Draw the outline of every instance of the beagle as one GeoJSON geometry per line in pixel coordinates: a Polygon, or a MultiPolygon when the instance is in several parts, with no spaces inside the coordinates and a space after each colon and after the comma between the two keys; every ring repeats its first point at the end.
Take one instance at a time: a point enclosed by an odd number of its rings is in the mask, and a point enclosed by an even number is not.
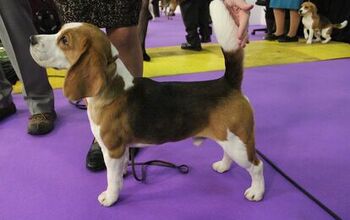
{"type": "Polygon", "coordinates": [[[128,160],[128,146],[140,144],[159,144],[176,141],[191,137],[200,137],[211,138],[223,148],[223,155],[222,159],[212,164],[212,168],[219,173],[228,171],[233,161],[247,170],[251,177],[251,185],[244,193],[247,200],[258,201],[263,198],[264,190],[263,162],[257,158],[255,147],[253,110],[248,100],[241,91],[241,86],[243,71],[243,49],[238,48],[237,27],[230,14],[221,0],[215,0],[209,5],[215,31],[224,56],[226,69],[223,77],[214,80],[198,82],[159,82],[146,78],[134,78],[118,57],[118,52],[102,31],[93,25],[82,23],[66,23],[56,35],[35,35],[30,38],[31,43],[30,50],[33,59],[41,66],[62,69],[69,69],[63,86],[64,95],[70,100],[76,100],[87,97],[88,107],[88,116],[92,132],[102,149],[107,169],[107,189],[98,196],[99,202],[104,206],[110,206],[117,201],[123,182],[123,176],[128,160]]]}
{"type": "Polygon", "coordinates": [[[316,5],[309,1],[308,2],[304,2],[301,6],[299,13],[303,18],[302,17],[302,22],[304,26],[304,36],[306,40],[307,38],[307,44],[311,44],[314,36],[316,37],[316,42],[322,41],[321,40],[321,35],[323,38],[322,43],[327,43],[331,40],[331,36],[333,29],[334,28],[338,29],[342,29],[346,27],[348,22],[347,20],[339,24],[332,24],[329,19],[317,13],[317,9],[316,5]]]}
{"type": "Polygon", "coordinates": [[[184,1],[185,0],[162,0],[158,2],[160,3],[159,4],[160,8],[168,18],[169,19],[171,19],[171,16],[175,16],[175,11],[177,7],[180,3],[184,1]]]}

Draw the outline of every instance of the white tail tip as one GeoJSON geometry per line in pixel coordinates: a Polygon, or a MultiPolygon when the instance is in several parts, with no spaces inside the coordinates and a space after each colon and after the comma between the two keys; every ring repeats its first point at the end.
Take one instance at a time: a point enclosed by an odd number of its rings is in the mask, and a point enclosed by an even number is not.
{"type": "Polygon", "coordinates": [[[340,29],[345,28],[347,26],[348,22],[347,20],[346,20],[342,22],[341,25],[340,29]]]}
{"type": "Polygon", "coordinates": [[[215,0],[210,3],[210,13],[212,20],[213,24],[213,28],[217,39],[224,51],[228,52],[237,50],[239,48],[237,32],[238,32],[238,28],[230,14],[228,10],[224,4],[222,0],[215,0]]]}

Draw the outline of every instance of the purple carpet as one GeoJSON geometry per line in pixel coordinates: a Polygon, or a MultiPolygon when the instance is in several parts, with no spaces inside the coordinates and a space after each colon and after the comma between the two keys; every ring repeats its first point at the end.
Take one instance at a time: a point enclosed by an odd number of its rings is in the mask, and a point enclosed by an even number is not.
{"type": "MultiPolygon", "coordinates": [[[[118,203],[110,208],[101,207],[96,198],[106,185],[106,172],[92,173],[85,169],[85,157],[92,138],[85,112],[68,104],[61,91],[56,90],[56,110],[59,116],[56,128],[51,134],[39,138],[25,134],[28,114],[26,106],[20,94],[13,97],[18,109],[17,114],[0,123],[0,219],[12,220],[33,219],[126,219],[131,220],[138,219],[194,219],[295,220],[332,219],[330,216],[283,178],[265,162],[266,193],[263,201],[258,203],[250,202],[243,197],[243,193],[250,183],[248,173],[235,165],[230,172],[223,174],[214,173],[211,168],[211,163],[222,157],[222,150],[214,143],[207,140],[201,148],[192,146],[191,140],[166,144],[162,147],[147,148],[139,154],[137,161],[156,159],[168,160],[180,164],[188,164],[191,169],[190,174],[184,175],[166,168],[148,168],[148,181],[144,184],[135,181],[132,176],[127,176],[118,203]]],[[[350,219],[350,187],[350,167],[347,162],[350,151],[349,141],[350,77],[347,70],[350,64],[350,59],[332,61],[246,69],[244,88],[255,109],[257,147],[289,175],[344,219],[350,219]]],[[[169,21],[163,17],[151,23],[147,44],[148,47],[168,46],[177,45],[184,41],[185,32],[180,17],[176,17],[169,21]]],[[[204,80],[221,76],[221,72],[206,73],[168,77],[160,80],[204,80]]],[[[263,34],[259,32],[256,38],[261,38],[263,34]]]]}
{"type": "Polygon", "coordinates": [[[132,176],[127,176],[118,204],[110,208],[101,207],[97,200],[97,195],[104,189],[106,182],[106,173],[90,173],[84,166],[85,156],[92,138],[85,112],[74,108],[63,98],[60,89],[56,93],[56,107],[59,117],[56,130],[52,134],[41,137],[34,137],[24,134],[28,115],[24,103],[19,95],[15,95],[15,101],[19,110],[17,114],[0,124],[1,139],[0,170],[0,207],[1,219],[112,219],[224,219],[331,219],[327,214],[287,182],[269,166],[265,166],[266,188],[266,196],[262,202],[256,203],[247,201],[243,196],[243,192],[249,184],[249,177],[245,171],[235,165],[230,172],[220,175],[211,170],[211,163],[221,158],[221,149],[212,142],[207,140],[202,148],[193,147],[190,140],[168,144],[163,147],[148,148],[142,151],[137,160],[162,159],[182,164],[188,164],[191,168],[190,174],[184,175],[176,171],[165,168],[149,168],[147,183],[143,184],[135,181],[132,176]]]}
{"type": "Polygon", "coordinates": [[[246,89],[256,109],[257,129],[257,141],[261,150],[282,169],[286,171],[289,175],[344,219],[350,219],[350,168],[349,164],[350,144],[350,88],[349,84],[350,80],[349,68],[350,64],[350,59],[290,65],[282,67],[265,67],[257,69],[252,69],[252,75],[247,74],[246,89]],[[262,74],[253,74],[261,71],[262,74]]]}

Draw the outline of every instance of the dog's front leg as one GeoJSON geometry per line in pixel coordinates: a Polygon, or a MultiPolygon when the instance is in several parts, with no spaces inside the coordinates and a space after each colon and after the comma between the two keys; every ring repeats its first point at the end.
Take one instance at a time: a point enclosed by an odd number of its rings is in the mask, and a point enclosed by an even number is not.
{"type": "Polygon", "coordinates": [[[304,27],[304,38],[307,40],[309,36],[308,33],[308,29],[304,27]]]}
{"type": "Polygon", "coordinates": [[[309,30],[309,35],[307,40],[307,44],[312,44],[312,40],[314,35],[314,30],[312,29],[309,30]]]}
{"type": "Polygon", "coordinates": [[[119,158],[114,158],[110,156],[110,153],[108,149],[102,145],[101,146],[101,150],[102,148],[103,155],[107,170],[107,189],[98,196],[98,199],[102,206],[110,206],[114,204],[117,200],[119,196],[119,193],[122,187],[123,183],[123,175],[125,167],[125,163],[126,164],[128,159],[127,157],[127,153],[128,149],[125,149],[125,151],[123,155],[119,158]]]}

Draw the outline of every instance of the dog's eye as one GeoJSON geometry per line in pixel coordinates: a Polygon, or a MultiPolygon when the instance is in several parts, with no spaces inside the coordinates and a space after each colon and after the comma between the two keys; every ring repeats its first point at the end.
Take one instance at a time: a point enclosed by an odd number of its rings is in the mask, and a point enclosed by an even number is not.
{"type": "Polygon", "coordinates": [[[68,40],[66,36],[64,34],[60,39],[61,42],[65,45],[69,44],[68,43],[68,40]]]}

